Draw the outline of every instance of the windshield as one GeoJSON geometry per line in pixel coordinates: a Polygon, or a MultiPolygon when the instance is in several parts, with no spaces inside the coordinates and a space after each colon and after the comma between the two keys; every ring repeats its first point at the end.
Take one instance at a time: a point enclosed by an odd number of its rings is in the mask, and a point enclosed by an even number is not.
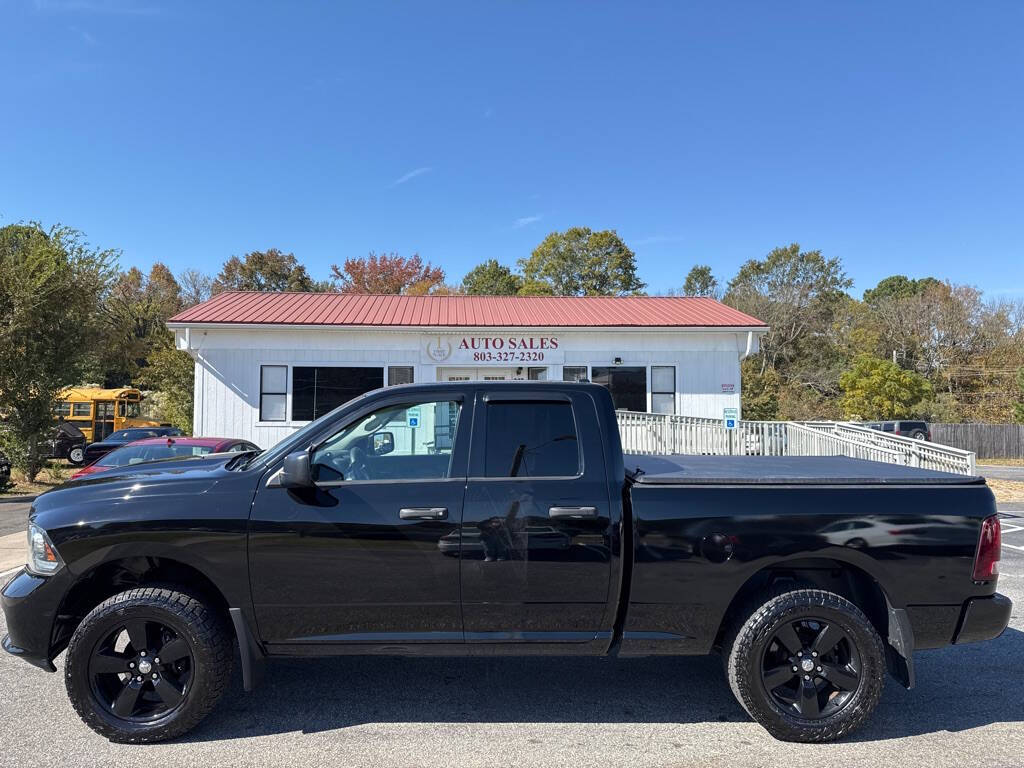
{"type": "Polygon", "coordinates": [[[157,436],[157,432],[151,430],[129,429],[124,430],[119,430],[112,433],[106,438],[106,442],[128,442],[145,438],[157,436]]]}
{"type": "Polygon", "coordinates": [[[111,452],[99,462],[99,466],[118,467],[132,465],[140,463],[165,459],[205,455],[212,452],[213,446],[202,446],[173,444],[174,445],[154,445],[126,446],[111,452]]]}

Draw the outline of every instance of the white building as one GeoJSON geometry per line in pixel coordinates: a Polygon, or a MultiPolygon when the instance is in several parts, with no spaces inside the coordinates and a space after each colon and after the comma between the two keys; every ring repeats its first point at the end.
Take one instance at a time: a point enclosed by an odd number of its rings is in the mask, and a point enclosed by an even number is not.
{"type": "Polygon", "coordinates": [[[265,448],[317,416],[370,389],[398,383],[483,379],[506,380],[521,379],[590,380],[609,387],[618,408],[721,418],[724,407],[740,408],[740,360],[758,351],[758,338],[769,329],[760,321],[708,298],[626,297],[581,297],[378,296],[374,295],[226,292],[175,316],[167,323],[176,335],[176,345],[196,359],[194,434],[246,438],[265,448]]]}

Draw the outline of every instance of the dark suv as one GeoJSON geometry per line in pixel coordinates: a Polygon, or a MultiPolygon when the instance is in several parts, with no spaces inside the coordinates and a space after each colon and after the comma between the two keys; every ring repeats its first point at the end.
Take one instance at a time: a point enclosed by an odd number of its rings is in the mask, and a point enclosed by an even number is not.
{"type": "Polygon", "coordinates": [[[928,423],[924,421],[894,420],[896,421],[870,422],[863,425],[869,428],[878,430],[898,436],[921,440],[931,441],[931,432],[928,423]]]}

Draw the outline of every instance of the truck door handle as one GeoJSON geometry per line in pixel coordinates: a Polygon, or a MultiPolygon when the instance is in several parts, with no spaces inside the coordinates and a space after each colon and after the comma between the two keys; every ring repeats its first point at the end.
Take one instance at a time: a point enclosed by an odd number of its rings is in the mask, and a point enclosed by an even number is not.
{"type": "Polygon", "coordinates": [[[549,508],[549,518],[594,518],[598,517],[598,511],[596,507],[588,506],[554,506],[549,508]]]}
{"type": "Polygon", "coordinates": [[[442,520],[447,518],[447,508],[441,507],[426,507],[422,508],[404,508],[400,509],[399,515],[401,519],[409,519],[442,520]]]}

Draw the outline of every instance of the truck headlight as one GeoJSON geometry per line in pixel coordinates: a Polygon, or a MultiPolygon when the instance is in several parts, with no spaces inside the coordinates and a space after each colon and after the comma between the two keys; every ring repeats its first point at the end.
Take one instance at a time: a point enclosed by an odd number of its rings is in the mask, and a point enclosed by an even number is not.
{"type": "Polygon", "coordinates": [[[27,568],[30,573],[44,576],[53,574],[61,568],[64,564],[56,549],[44,531],[33,523],[29,523],[28,532],[28,553],[27,568]]]}

